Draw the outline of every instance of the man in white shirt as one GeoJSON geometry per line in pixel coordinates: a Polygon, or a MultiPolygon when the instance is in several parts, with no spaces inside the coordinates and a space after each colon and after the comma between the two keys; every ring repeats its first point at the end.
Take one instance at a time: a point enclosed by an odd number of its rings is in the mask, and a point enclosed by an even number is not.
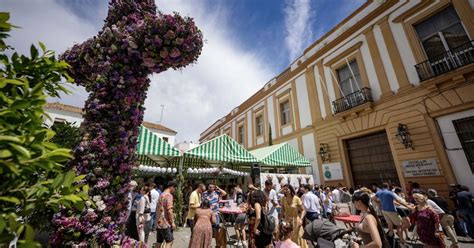
{"type": "Polygon", "coordinates": [[[304,188],[304,193],[302,199],[304,208],[306,213],[305,218],[309,221],[311,222],[319,218],[321,206],[320,205],[320,201],[318,197],[311,191],[311,189],[310,185],[304,185],[303,190],[304,188]]]}
{"type": "Polygon", "coordinates": [[[268,202],[268,204],[269,214],[274,217],[275,221],[275,223],[278,223],[278,216],[277,207],[279,206],[278,201],[277,193],[273,188],[273,184],[271,180],[266,180],[265,182],[265,186],[264,191],[267,196],[268,202]]]}
{"type": "Polygon", "coordinates": [[[157,187],[155,183],[151,183],[150,185],[151,189],[150,193],[151,197],[150,202],[150,214],[151,220],[150,225],[150,229],[153,233],[156,229],[155,225],[156,219],[156,207],[160,194],[156,189],[156,187],[157,187]]]}
{"type": "Polygon", "coordinates": [[[334,203],[341,203],[342,192],[341,187],[342,189],[342,184],[339,184],[338,187],[334,188],[332,192],[333,200],[334,203]]]}

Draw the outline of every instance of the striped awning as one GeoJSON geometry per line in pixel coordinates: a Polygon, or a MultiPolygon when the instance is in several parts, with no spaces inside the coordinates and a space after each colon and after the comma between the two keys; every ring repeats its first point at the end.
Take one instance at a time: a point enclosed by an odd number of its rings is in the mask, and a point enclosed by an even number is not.
{"type": "Polygon", "coordinates": [[[169,162],[170,158],[182,156],[181,155],[180,151],[168,143],[150,130],[143,126],[140,126],[140,131],[138,139],[137,148],[137,154],[139,157],[139,162],[143,162],[143,164],[152,165],[152,162],[146,158],[151,158],[155,163],[161,164],[164,162],[169,162]]]}
{"type": "Polygon", "coordinates": [[[184,156],[188,158],[194,158],[204,160],[209,163],[213,164],[218,163],[233,163],[237,164],[254,163],[258,162],[256,158],[251,154],[242,146],[230,137],[224,134],[215,138],[205,142],[198,146],[185,152],[184,156]]]}
{"type": "Polygon", "coordinates": [[[265,147],[251,151],[250,152],[253,156],[257,158],[259,162],[263,165],[269,166],[288,167],[307,167],[311,166],[311,162],[298,152],[294,147],[287,143],[281,143],[273,146],[265,147]]]}

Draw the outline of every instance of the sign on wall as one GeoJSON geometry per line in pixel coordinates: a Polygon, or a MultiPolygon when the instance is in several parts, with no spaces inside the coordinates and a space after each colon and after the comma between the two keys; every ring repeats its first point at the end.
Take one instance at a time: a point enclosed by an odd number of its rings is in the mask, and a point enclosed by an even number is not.
{"type": "Polygon", "coordinates": [[[413,160],[406,161],[402,161],[402,167],[404,171],[404,176],[407,177],[417,177],[432,176],[436,176],[440,175],[440,172],[435,158],[431,158],[427,159],[413,160]]]}
{"type": "Polygon", "coordinates": [[[337,163],[333,163],[323,164],[323,168],[324,180],[326,181],[339,180],[343,180],[343,176],[342,167],[340,162],[335,162],[337,163]]]}

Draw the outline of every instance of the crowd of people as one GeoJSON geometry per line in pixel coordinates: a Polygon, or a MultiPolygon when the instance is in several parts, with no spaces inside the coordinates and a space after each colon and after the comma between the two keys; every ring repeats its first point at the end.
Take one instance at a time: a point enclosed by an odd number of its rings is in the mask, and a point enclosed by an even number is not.
{"type": "MultiPolygon", "coordinates": [[[[354,237],[350,243],[351,247],[388,247],[401,246],[413,240],[421,241],[425,247],[445,247],[446,237],[450,239],[452,247],[459,247],[458,235],[474,239],[474,225],[473,195],[466,186],[454,185],[449,195],[452,203],[440,196],[435,189],[423,189],[416,183],[410,183],[405,190],[397,186],[386,183],[379,185],[374,184],[367,187],[346,188],[341,185],[330,187],[306,185],[295,188],[289,184],[282,184],[277,191],[271,180],[266,180],[262,186],[250,184],[244,189],[239,186],[225,187],[227,191],[212,183],[207,184],[199,183],[193,188],[189,186],[184,191],[186,206],[183,215],[183,222],[187,228],[191,228],[190,248],[209,248],[214,237],[217,247],[225,247],[225,231],[222,233],[223,222],[232,222],[235,229],[237,247],[264,248],[268,247],[287,248],[306,248],[311,242],[303,238],[305,225],[319,219],[326,219],[334,223],[337,216],[351,214],[360,216],[360,222],[354,226],[354,237]],[[231,200],[241,210],[235,215],[227,215],[219,212],[221,200],[231,200]],[[448,205],[452,205],[455,211],[450,211],[448,205]]],[[[173,232],[176,228],[175,215],[173,211],[173,195],[176,189],[176,183],[170,180],[165,187],[153,183],[140,187],[133,181],[132,185],[135,189],[130,195],[131,203],[127,234],[145,244],[151,232],[156,233],[156,247],[173,247],[173,232]]]]}

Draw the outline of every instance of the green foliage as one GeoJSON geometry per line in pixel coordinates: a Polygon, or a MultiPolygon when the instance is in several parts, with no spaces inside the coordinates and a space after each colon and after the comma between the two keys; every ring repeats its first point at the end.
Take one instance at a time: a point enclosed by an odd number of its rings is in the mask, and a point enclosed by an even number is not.
{"type": "Polygon", "coordinates": [[[11,26],[8,13],[0,13],[0,178],[0,244],[10,242],[15,236],[19,237],[18,243],[19,247],[34,247],[40,245],[33,241],[35,232],[43,227],[39,223],[46,223],[50,221],[38,213],[48,209],[55,212],[65,208],[83,208],[83,203],[87,196],[87,187],[79,183],[84,177],[76,175],[74,171],[64,172],[63,164],[72,158],[70,149],[62,148],[51,142],[54,132],[43,126],[43,119],[45,115],[43,108],[48,96],[59,96],[59,92],[67,92],[61,84],[62,80],[71,81],[66,72],[68,64],[63,61],[56,60],[54,52],[46,50],[40,42],[41,52],[35,46],[31,46],[29,57],[15,53],[10,56],[5,53],[11,49],[3,40],[8,37],[11,26]]]}
{"type": "Polygon", "coordinates": [[[79,127],[74,126],[74,123],[66,122],[56,122],[49,128],[52,130],[57,134],[50,141],[60,146],[65,148],[72,149],[77,145],[78,145],[81,140],[81,137],[79,127]]]}
{"type": "Polygon", "coordinates": [[[184,177],[182,173],[179,173],[176,179],[177,185],[177,187],[175,193],[176,200],[175,198],[173,209],[174,209],[176,226],[180,226],[184,223],[180,223],[182,222],[182,218],[184,207],[183,184],[184,186],[184,177]]]}

